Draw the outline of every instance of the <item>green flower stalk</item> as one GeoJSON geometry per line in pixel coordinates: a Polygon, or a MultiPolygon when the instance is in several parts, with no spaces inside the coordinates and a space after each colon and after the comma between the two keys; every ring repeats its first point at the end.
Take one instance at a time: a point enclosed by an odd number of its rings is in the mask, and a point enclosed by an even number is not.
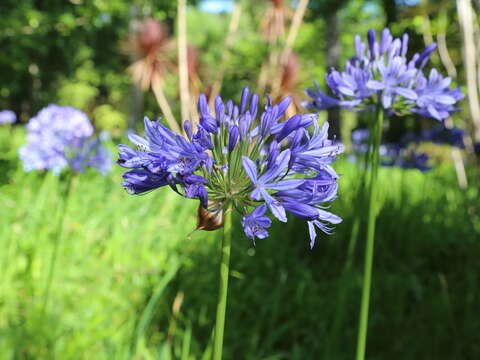
{"type": "Polygon", "coordinates": [[[367,231],[367,240],[365,253],[364,272],[360,313],[359,329],[357,343],[356,360],[363,360],[365,357],[368,319],[373,262],[376,213],[376,203],[375,201],[379,162],[380,157],[379,150],[381,141],[383,124],[384,112],[382,108],[378,107],[376,119],[374,126],[374,139],[372,152],[372,160],[370,185],[368,193],[369,199],[367,231]]]}
{"type": "Polygon", "coordinates": [[[220,277],[219,284],[219,293],[217,305],[215,330],[214,331],[214,347],[213,360],[221,360],[222,358],[223,341],[225,324],[225,319],[227,300],[230,257],[232,230],[232,209],[231,205],[228,205],[224,217],[224,228],[221,249],[220,271],[219,273],[220,277]]]}

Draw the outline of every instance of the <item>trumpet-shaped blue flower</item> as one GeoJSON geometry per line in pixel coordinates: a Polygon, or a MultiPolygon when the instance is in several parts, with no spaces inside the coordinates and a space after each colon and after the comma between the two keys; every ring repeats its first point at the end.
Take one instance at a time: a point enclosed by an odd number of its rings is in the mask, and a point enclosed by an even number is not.
{"type": "Polygon", "coordinates": [[[168,178],[168,174],[164,173],[160,173],[156,174],[151,172],[146,169],[135,169],[125,173],[123,176],[124,181],[122,184],[125,188],[130,194],[142,194],[150,191],[155,189],[169,184],[168,178]]]}
{"type": "Polygon", "coordinates": [[[255,238],[262,239],[268,237],[268,233],[265,229],[271,227],[271,221],[269,217],[265,215],[267,207],[264,203],[254,209],[252,212],[244,216],[241,221],[245,231],[245,233],[251,240],[255,242],[255,238]]]}
{"type": "Polygon", "coordinates": [[[290,157],[290,150],[287,149],[282,152],[275,163],[260,176],[258,176],[257,169],[255,163],[246,156],[243,157],[243,166],[253,185],[253,190],[251,194],[251,197],[256,200],[264,200],[272,213],[276,218],[283,222],[287,221],[285,210],[281,204],[266,191],[268,190],[286,190],[298,187],[300,185],[305,181],[302,179],[282,179],[288,171],[288,165],[290,157]]]}
{"type": "Polygon", "coordinates": [[[338,177],[335,172],[328,169],[317,171],[317,175],[313,178],[306,179],[301,185],[293,189],[283,190],[273,194],[283,205],[287,211],[308,222],[310,235],[310,246],[314,246],[316,235],[315,226],[310,226],[313,224],[328,234],[331,230],[327,223],[336,224],[342,222],[341,218],[325,210],[323,204],[333,201],[337,198],[338,185],[336,181],[338,177]]]}
{"type": "Polygon", "coordinates": [[[335,172],[330,168],[329,164],[333,162],[338,154],[344,151],[343,145],[337,144],[332,140],[328,140],[328,123],[324,123],[321,129],[315,121],[313,134],[311,135],[304,129],[298,130],[293,139],[291,149],[292,154],[291,159],[291,167],[297,172],[307,174],[318,172],[328,169],[331,173],[335,172]]]}
{"type": "Polygon", "coordinates": [[[221,227],[221,214],[231,204],[242,216],[242,225],[247,236],[253,240],[267,238],[271,221],[266,211],[282,222],[287,222],[287,212],[311,223],[328,233],[330,229],[327,224],[337,224],[341,219],[320,208],[324,204],[335,199],[338,188],[336,182],[338,177],[330,165],[343,148],[327,138],[328,124],[319,129],[316,114],[297,114],[285,119],[285,113],[292,100],[288,97],[274,105],[269,97],[263,111],[258,117],[258,96],[245,88],[242,93],[239,107],[231,101],[225,102],[218,96],[214,102],[214,113],[210,111],[206,97],[201,95],[198,102],[199,122],[196,127],[189,121],[184,122],[185,137],[172,132],[160,123],[145,119],[145,137],[131,134],[128,139],[138,147],[133,149],[125,145],[119,145],[119,165],[129,169],[124,175],[124,187],[132,194],[142,194],[167,185],[183,196],[200,199],[199,228],[211,230],[221,227]],[[218,225],[212,224],[212,219],[218,221],[218,225]],[[201,217],[209,217],[207,221],[201,217]]]}
{"type": "Polygon", "coordinates": [[[205,185],[209,182],[203,177],[198,175],[189,174],[183,177],[182,181],[185,185],[185,197],[190,198],[198,198],[200,201],[203,208],[208,208],[208,193],[204,185],[205,185]]]}

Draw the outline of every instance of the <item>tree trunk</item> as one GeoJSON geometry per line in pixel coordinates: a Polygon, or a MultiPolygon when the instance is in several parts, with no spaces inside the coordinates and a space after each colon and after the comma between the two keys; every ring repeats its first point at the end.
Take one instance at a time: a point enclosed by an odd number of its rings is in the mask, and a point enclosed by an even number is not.
{"type": "Polygon", "coordinates": [[[474,10],[472,6],[471,0],[457,0],[457,6],[460,25],[462,29],[463,41],[464,62],[466,77],[467,89],[467,93],[470,110],[470,116],[472,124],[474,137],[475,141],[480,141],[480,106],[477,81],[476,46],[474,36],[474,10]]]}
{"type": "Polygon", "coordinates": [[[383,0],[383,4],[385,15],[386,28],[387,27],[391,24],[397,21],[397,15],[396,0],[383,0]]]}
{"type": "MultiPolygon", "coordinates": [[[[143,111],[143,94],[140,85],[132,81],[129,92],[129,102],[127,124],[128,128],[135,129],[136,123],[138,120],[142,121],[143,117],[142,115],[143,111]]],[[[130,10],[130,32],[134,32],[134,23],[137,18],[137,9],[136,5],[131,5],[130,10]]],[[[132,54],[130,58],[132,64],[139,58],[136,55],[132,54]]]]}

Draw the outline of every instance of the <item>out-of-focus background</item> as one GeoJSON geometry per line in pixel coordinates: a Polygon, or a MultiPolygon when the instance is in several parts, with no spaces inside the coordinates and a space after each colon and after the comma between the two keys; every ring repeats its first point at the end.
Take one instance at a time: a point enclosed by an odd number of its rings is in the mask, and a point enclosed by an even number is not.
{"type": "MultiPolygon", "coordinates": [[[[369,359],[480,359],[480,321],[478,314],[480,299],[480,241],[478,147],[480,140],[480,33],[478,0],[303,0],[291,1],[213,0],[185,1],[151,0],[72,0],[66,1],[4,0],[0,1],[0,109],[14,110],[18,120],[14,125],[0,125],[0,359],[209,359],[216,298],[220,232],[190,232],[196,227],[196,201],[183,199],[168,189],[136,197],[127,195],[120,185],[122,169],[117,166],[105,178],[92,170],[73,177],[67,197],[65,176],[42,171],[24,173],[17,149],[26,142],[24,124],[49,103],[74,106],[87,114],[97,133],[109,133],[107,144],[114,158],[116,143],[125,143],[127,131],[141,132],[143,115],[175,119],[195,118],[195,101],[200,92],[238,100],[243,86],[277,99],[290,94],[295,101],[289,111],[303,111],[304,90],[316,79],[322,87],[328,68],[340,65],[354,54],[354,34],[366,35],[367,29],[389,27],[396,37],[408,32],[411,55],[434,41],[439,45],[429,64],[436,67],[467,95],[445,129],[436,121],[411,115],[390,117],[384,139],[391,146],[399,144],[422,158],[380,168],[380,201],[367,351],[369,359]],[[405,146],[405,139],[421,139],[405,146]]],[[[355,202],[362,170],[353,133],[367,125],[368,115],[335,110],[320,112],[320,121],[330,120],[332,130],[348,149],[335,166],[341,176],[339,197],[331,210],[344,219],[331,236],[322,235],[310,251],[306,225],[292,218],[287,224],[273,224],[270,237],[254,246],[238,227],[234,235],[225,342],[225,359],[352,359],[355,351],[365,235],[361,226],[358,241],[351,241],[353,219],[367,211],[355,202]]]]}

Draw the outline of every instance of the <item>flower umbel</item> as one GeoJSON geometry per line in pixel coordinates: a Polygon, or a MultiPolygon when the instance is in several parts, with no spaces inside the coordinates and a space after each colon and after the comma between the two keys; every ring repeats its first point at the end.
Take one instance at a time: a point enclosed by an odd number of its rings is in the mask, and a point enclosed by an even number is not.
{"type": "Polygon", "coordinates": [[[384,29],[378,42],[375,34],[373,30],[368,30],[367,45],[362,40],[358,34],[355,38],[356,55],[346,62],[344,72],[333,69],[326,77],[326,82],[334,96],[325,95],[315,83],[315,89],[307,89],[305,93],[313,99],[303,104],[308,108],[324,109],[339,106],[350,109],[363,109],[377,104],[391,112],[400,113],[413,112],[442,121],[458,108],[453,105],[464,97],[459,88],[450,89],[451,79],[442,77],[435,69],[431,70],[427,80],[423,72],[431,54],[436,48],[436,44],[431,44],[420,54],[414,54],[411,58],[407,58],[408,42],[408,35],[404,34],[401,38],[394,39],[388,29],[384,29]]]}
{"type": "Polygon", "coordinates": [[[93,137],[94,130],[87,116],[82,112],[72,107],[63,107],[56,105],[49,105],[32,118],[26,126],[27,130],[27,144],[20,148],[19,154],[24,166],[25,171],[48,169],[58,173],[63,169],[69,166],[77,172],[82,172],[88,167],[94,167],[104,175],[111,169],[111,155],[98,138],[93,137]]]}
{"type": "Polygon", "coordinates": [[[242,215],[242,224],[247,236],[253,240],[266,238],[271,221],[267,214],[267,210],[280,221],[287,222],[287,212],[308,221],[312,247],[315,239],[315,226],[329,234],[328,224],[337,224],[342,220],[324,209],[323,205],[336,198],[338,177],[330,164],[344,148],[327,138],[328,123],[319,128],[316,114],[297,114],[281,122],[290,103],[289,96],[276,105],[268,98],[263,112],[257,119],[258,107],[258,96],[250,93],[249,88],[244,88],[239,106],[235,105],[231,100],[224,103],[220,97],[215,98],[215,110],[213,115],[208,107],[206,97],[202,94],[199,98],[199,123],[194,130],[188,120],[184,122],[186,138],[172,132],[159,122],[145,118],[145,139],[134,134],[128,137],[137,146],[137,150],[125,145],[119,145],[119,165],[132,170],[125,172],[123,186],[132,194],[141,194],[167,185],[184,197],[199,199],[203,217],[213,213],[212,219],[219,219],[219,226],[201,218],[199,228],[210,231],[219,227],[223,218],[222,212],[230,205],[242,215]]]}

